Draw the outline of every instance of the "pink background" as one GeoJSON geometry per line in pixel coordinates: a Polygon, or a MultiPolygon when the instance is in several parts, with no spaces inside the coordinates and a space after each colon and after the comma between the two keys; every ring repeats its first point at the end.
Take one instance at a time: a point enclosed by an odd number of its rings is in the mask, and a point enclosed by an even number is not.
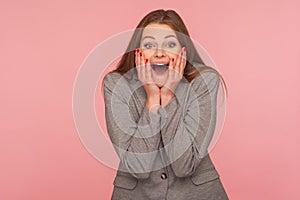
{"type": "Polygon", "coordinates": [[[300,169],[300,48],[300,1],[284,0],[243,1],[238,0],[222,1],[198,1],[153,0],[148,3],[144,1],[117,1],[111,0],[106,3],[99,1],[32,1],[0,1],[0,57],[1,127],[0,150],[1,154],[0,191],[0,199],[6,200],[59,199],[88,200],[110,199],[115,171],[100,163],[89,154],[83,146],[77,134],[72,115],[72,93],[74,80],[81,64],[90,51],[98,44],[114,34],[134,28],[144,15],[150,11],[158,8],[175,9],[183,18],[193,39],[203,45],[215,62],[226,81],[229,91],[227,103],[227,116],[222,134],[211,155],[230,199],[237,200],[268,199],[272,200],[289,199],[299,199],[300,169]]]}

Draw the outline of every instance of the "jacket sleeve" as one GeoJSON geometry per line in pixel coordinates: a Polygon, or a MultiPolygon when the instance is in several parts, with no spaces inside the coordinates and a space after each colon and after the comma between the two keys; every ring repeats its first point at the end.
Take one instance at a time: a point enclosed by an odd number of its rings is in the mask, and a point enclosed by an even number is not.
{"type": "Polygon", "coordinates": [[[118,169],[131,173],[134,177],[142,179],[149,177],[159,145],[160,139],[160,115],[150,112],[145,105],[137,122],[132,119],[130,113],[130,107],[127,99],[122,93],[130,94],[129,87],[125,82],[119,81],[116,80],[115,75],[107,74],[104,79],[104,91],[105,113],[107,129],[110,138],[116,152],[120,160],[120,164],[124,169],[118,169]]]}
{"type": "Polygon", "coordinates": [[[176,176],[183,177],[192,175],[201,162],[202,158],[208,154],[208,147],[214,133],[216,122],[216,108],[217,94],[220,80],[217,74],[210,72],[206,72],[193,79],[190,84],[186,106],[180,105],[175,91],[174,97],[170,100],[168,104],[163,108],[164,112],[160,108],[158,113],[165,113],[166,117],[162,117],[162,131],[161,129],[162,138],[169,161],[176,176]]]}

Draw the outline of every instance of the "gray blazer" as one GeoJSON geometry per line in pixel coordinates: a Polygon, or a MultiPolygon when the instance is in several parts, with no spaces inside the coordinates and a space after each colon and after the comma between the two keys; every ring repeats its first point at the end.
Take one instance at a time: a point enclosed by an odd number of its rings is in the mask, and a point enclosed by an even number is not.
{"type": "Polygon", "coordinates": [[[104,89],[105,111],[107,130],[113,145],[120,159],[120,164],[113,183],[114,187],[111,199],[116,200],[161,200],[165,199],[176,200],[226,200],[228,197],[221,182],[219,175],[212,162],[207,150],[215,129],[216,121],[216,99],[220,81],[219,77],[214,73],[206,71],[189,82],[184,78],[180,81],[175,91],[175,95],[165,107],[160,107],[157,115],[149,111],[145,105],[147,96],[134,68],[122,76],[117,73],[110,73],[104,77],[104,89]]]}

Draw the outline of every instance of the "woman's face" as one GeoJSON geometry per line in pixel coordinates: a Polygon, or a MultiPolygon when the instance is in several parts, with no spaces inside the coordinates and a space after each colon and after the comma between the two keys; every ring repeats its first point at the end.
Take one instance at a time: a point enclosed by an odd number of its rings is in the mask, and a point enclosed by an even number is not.
{"type": "Polygon", "coordinates": [[[149,59],[151,66],[151,71],[154,82],[159,86],[163,86],[166,81],[168,77],[168,64],[173,57],[176,61],[176,57],[182,48],[176,35],[174,30],[169,26],[165,24],[159,24],[153,23],[148,25],[144,28],[143,33],[141,38],[140,47],[144,55],[145,59],[149,59]],[[156,64],[165,64],[165,66],[155,65],[156,64]]]}

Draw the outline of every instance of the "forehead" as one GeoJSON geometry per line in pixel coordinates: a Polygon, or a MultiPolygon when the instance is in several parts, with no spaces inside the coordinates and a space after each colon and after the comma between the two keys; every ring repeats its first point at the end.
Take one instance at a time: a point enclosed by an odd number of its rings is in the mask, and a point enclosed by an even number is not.
{"type": "Polygon", "coordinates": [[[142,39],[146,36],[151,36],[158,39],[163,38],[168,35],[174,35],[176,38],[176,34],[175,32],[169,25],[163,24],[148,24],[144,29],[142,35],[142,39]]]}

